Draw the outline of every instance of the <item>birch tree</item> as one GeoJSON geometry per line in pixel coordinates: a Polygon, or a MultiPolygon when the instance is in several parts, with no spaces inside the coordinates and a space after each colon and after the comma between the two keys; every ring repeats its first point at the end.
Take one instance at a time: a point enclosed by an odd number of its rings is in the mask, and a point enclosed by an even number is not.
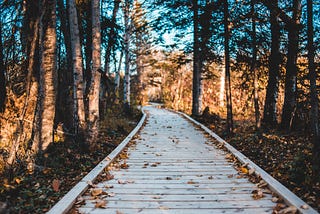
{"type": "Polygon", "coordinates": [[[56,15],[55,11],[56,7],[56,0],[43,0],[41,6],[43,9],[43,14],[41,19],[40,38],[41,49],[40,47],[41,56],[40,73],[39,95],[37,111],[37,119],[35,129],[35,135],[32,147],[33,151],[45,151],[53,140],[54,134],[53,129],[55,113],[56,89],[55,91],[56,75],[56,69],[55,71],[56,63],[56,15]]]}
{"type": "Polygon", "coordinates": [[[99,108],[99,91],[101,75],[100,76],[101,66],[101,38],[100,15],[100,0],[92,0],[92,74],[90,87],[89,98],[89,139],[88,139],[91,144],[96,138],[98,134],[99,108]]]}
{"type": "Polygon", "coordinates": [[[78,18],[77,11],[75,3],[75,0],[69,0],[69,16],[70,28],[71,46],[73,67],[73,98],[74,106],[73,104],[74,116],[73,115],[74,122],[75,134],[77,134],[79,127],[82,132],[85,128],[86,123],[85,120],[84,94],[83,79],[83,64],[79,34],[78,18]]]}
{"type": "Polygon", "coordinates": [[[130,44],[129,45],[130,37],[130,31],[129,20],[130,6],[130,2],[129,0],[125,0],[123,8],[124,18],[124,26],[125,30],[124,35],[124,48],[125,68],[124,87],[124,103],[126,107],[130,107],[130,54],[129,50],[130,44]]]}

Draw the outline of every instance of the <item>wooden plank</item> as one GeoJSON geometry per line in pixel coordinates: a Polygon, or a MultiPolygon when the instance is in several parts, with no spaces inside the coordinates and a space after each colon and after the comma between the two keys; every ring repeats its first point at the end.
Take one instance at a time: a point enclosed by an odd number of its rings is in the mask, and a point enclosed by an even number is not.
{"type": "Polygon", "coordinates": [[[311,207],[287,188],[257,165],[254,163],[248,158],[225,141],[219,136],[213,132],[205,126],[187,115],[183,113],[179,113],[200,127],[214,138],[221,143],[241,162],[248,165],[248,168],[251,168],[255,170],[256,175],[261,177],[264,181],[268,183],[269,188],[282,198],[288,204],[292,206],[296,207],[299,212],[305,214],[317,214],[318,212],[311,207]]]}
{"type": "Polygon", "coordinates": [[[66,213],[70,210],[76,199],[79,196],[85,191],[87,190],[88,186],[88,182],[94,182],[94,181],[97,177],[104,169],[106,167],[114,160],[127,145],[133,137],[139,130],[142,126],[146,118],[146,115],[143,111],[143,115],[142,117],[137,125],[130,133],[118,146],[115,150],[114,150],[103,160],[93,169],[74,187],[46,213],[50,214],[65,213],[66,213]]]}
{"type": "Polygon", "coordinates": [[[237,213],[238,214],[268,214],[272,213],[273,209],[271,208],[250,208],[242,209],[244,208],[226,209],[173,209],[169,209],[165,207],[161,207],[157,209],[144,208],[142,209],[129,209],[131,208],[123,209],[118,209],[112,208],[105,209],[93,208],[81,208],[79,209],[81,213],[100,214],[113,214],[117,213],[128,214],[136,213],[143,214],[162,214],[166,213],[179,214],[201,214],[216,213],[233,214],[237,213]]]}
{"type": "MultiPolygon", "coordinates": [[[[173,209],[224,209],[247,208],[271,208],[275,205],[270,205],[270,201],[262,200],[258,202],[253,200],[249,201],[225,201],[222,203],[219,201],[209,201],[211,202],[203,201],[188,201],[190,202],[182,201],[148,201],[147,203],[143,201],[138,201],[135,200],[131,201],[109,201],[106,205],[106,209],[111,208],[143,208],[147,208],[156,209],[161,207],[165,207],[173,209]]],[[[95,201],[87,201],[84,207],[93,208],[95,207],[95,201]]]]}

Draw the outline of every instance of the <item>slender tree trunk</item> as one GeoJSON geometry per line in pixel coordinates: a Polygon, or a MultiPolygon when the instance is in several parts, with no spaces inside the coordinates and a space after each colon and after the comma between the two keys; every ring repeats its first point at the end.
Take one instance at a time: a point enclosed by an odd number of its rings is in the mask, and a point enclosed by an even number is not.
{"type": "Polygon", "coordinates": [[[63,122],[64,126],[70,131],[75,129],[74,124],[74,119],[72,115],[74,114],[74,105],[72,93],[73,93],[73,74],[71,70],[73,66],[72,52],[71,47],[71,36],[69,18],[68,16],[69,12],[69,4],[68,0],[67,0],[65,6],[65,0],[57,0],[58,8],[58,14],[60,18],[61,22],[61,30],[63,34],[66,49],[67,67],[67,73],[65,69],[60,69],[58,75],[58,80],[57,103],[56,102],[57,109],[57,113],[60,118],[57,118],[59,122],[63,122]]]}
{"type": "Polygon", "coordinates": [[[129,18],[129,14],[130,4],[129,0],[125,0],[125,4],[123,8],[124,12],[124,23],[125,27],[124,44],[125,65],[125,69],[124,86],[124,103],[126,107],[130,107],[130,65],[129,40],[130,35],[129,18]]]}
{"type": "Polygon", "coordinates": [[[298,25],[300,24],[301,10],[301,0],[293,0],[293,20],[295,20],[296,26],[288,27],[288,45],[287,62],[286,66],[285,89],[285,96],[282,114],[281,127],[283,130],[290,131],[292,127],[293,118],[296,110],[297,100],[297,74],[298,70],[297,63],[297,59],[299,48],[299,30],[298,25]]]}
{"type": "Polygon", "coordinates": [[[116,19],[119,8],[119,6],[121,2],[121,0],[114,0],[114,5],[113,12],[111,20],[111,27],[108,36],[108,41],[105,58],[105,66],[104,70],[106,74],[109,74],[110,64],[110,59],[112,47],[113,46],[115,45],[115,39],[116,31],[115,33],[116,23],[116,19]]]}
{"type": "Polygon", "coordinates": [[[120,73],[122,62],[123,56],[123,52],[122,50],[120,54],[118,66],[115,66],[116,71],[115,82],[115,88],[116,94],[119,90],[120,86],[120,78],[121,80],[120,73]]]}
{"type": "Polygon", "coordinates": [[[55,68],[56,64],[56,15],[55,11],[56,7],[56,0],[43,0],[42,3],[43,12],[43,16],[41,20],[41,27],[40,40],[42,45],[41,50],[41,55],[40,78],[38,106],[37,112],[38,116],[37,126],[35,128],[35,135],[34,142],[32,148],[35,152],[39,151],[45,151],[48,147],[53,141],[54,133],[53,128],[54,124],[55,112],[56,92],[55,88],[56,78],[56,72],[55,68]]]}
{"type": "Polygon", "coordinates": [[[233,121],[232,104],[231,85],[230,65],[230,61],[229,42],[230,38],[229,19],[228,0],[224,0],[224,33],[225,38],[224,42],[225,52],[225,78],[226,84],[225,82],[226,90],[227,112],[227,133],[229,134],[233,133],[233,121]]]}
{"type": "Polygon", "coordinates": [[[98,127],[99,117],[99,91],[101,75],[100,76],[101,66],[101,39],[100,16],[100,0],[93,0],[92,3],[92,78],[90,87],[89,100],[89,137],[88,141],[92,144],[96,139],[98,135],[98,131],[99,125],[98,127]]]}
{"type": "Polygon", "coordinates": [[[219,75],[221,75],[220,78],[220,85],[219,100],[219,105],[220,107],[224,107],[225,103],[224,104],[225,90],[225,72],[224,68],[220,68],[222,69],[219,69],[221,74],[219,75]]]}
{"type": "Polygon", "coordinates": [[[74,101],[73,99],[74,105],[73,104],[74,112],[74,123],[75,133],[77,135],[79,128],[81,132],[86,129],[84,101],[83,73],[83,66],[81,48],[79,33],[78,18],[77,11],[75,3],[75,0],[69,0],[69,15],[70,25],[71,41],[71,45],[73,66],[73,95],[74,101]]]}
{"type": "Polygon", "coordinates": [[[0,22],[0,113],[4,112],[5,106],[6,94],[6,88],[5,73],[4,58],[3,53],[2,30],[2,26],[0,22]]]}
{"type": "Polygon", "coordinates": [[[193,0],[193,16],[194,14],[193,21],[193,25],[194,31],[193,38],[194,42],[193,47],[193,86],[192,95],[193,93],[192,100],[192,115],[197,116],[201,115],[201,107],[202,109],[201,102],[201,94],[202,90],[201,85],[201,64],[200,55],[199,48],[200,50],[199,33],[199,9],[198,0],[193,0]]]}
{"type": "Polygon", "coordinates": [[[254,101],[255,117],[255,121],[256,129],[259,130],[260,128],[260,109],[259,105],[258,86],[258,73],[256,67],[257,54],[256,29],[256,22],[255,5],[254,0],[251,0],[251,5],[252,25],[252,53],[251,72],[254,77],[254,101]]]}
{"type": "Polygon", "coordinates": [[[314,41],[313,18],[313,0],[307,0],[307,17],[308,21],[307,28],[307,38],[308,42],[307,46],[308,50],[308,64],[310,84],[311,110],[310,111],[311,124],[312,138],[313,148],[312,153],[313,161],[312,168],[314,184],[320,180],[320,143],[319,120],[319,108],[318,104],[319,104],[317,89],[316,81],[317,77],[314,60],[315,56],[314,49],[314,44],[313,39],[314,41]]]}
{"type": "MultiPolygon", "coordinates": [[[[270,12],[271,36],[272,39],[271,44],[271,53],[269,59],[269,76],[266,95],[264,107],[264,114],[263,118],[262,123],[264,127],[276,127],[278,123],[277,122],[277,103],[279,90],[280,62],[281,55],[280,54],[280,27],[277,16],[272,9],[270,12]]],[[[274,4],[278,5],[278,0],[273,0],[274,4]]]]}

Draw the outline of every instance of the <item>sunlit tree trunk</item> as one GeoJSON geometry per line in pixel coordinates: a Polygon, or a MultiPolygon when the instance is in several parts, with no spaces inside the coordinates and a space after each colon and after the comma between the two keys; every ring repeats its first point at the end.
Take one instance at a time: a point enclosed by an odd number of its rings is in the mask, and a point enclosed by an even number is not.
{"type": "Polygon", "coordinates": [[[296,110],[297,100],[297,75],[298,69],[297,64],[297,60],[299,49],[299,30],[298,25],[300,24],[301,10],[301,0],[293,0],[293,19],[295,22],[294,26],[288,26],[288,45],[287,62],[286,66],[285,89],[285,96],[282,114],[281,127],[283,130],[290,131],[292,127],[293,118],[296,110]]]}
{"type": "Polygon", "coordinates": [[[252,75],[253,73],[254,79],[254,101],[255,117],[255,121],[256,129],[259,130],[260,128],[260,109],[259,105],[258,86],[259,88],[258,81],[258,73],[256,67],[257,50],[256,27],[256,23],[255,4],[253,0],[251,0],[251,5],[252,25],[252,52],[251,71],[252,75]]]}
{"type": "MultiPolygon", "coordinates": [[[[263,126],[268,127],[277,127],[277,104],[279,89],[280,64],[280,26],[275,12],[272,9],[270,12],[271,38],[272,40],[271,43],[271,54],[269,58],[269,76],[267,88],[265,101],[264,108],[264,114],[262,122],[263,126]]],[[[273,0],[274,4],[278,5],[278,0],[273,0]]]]}
{"type": "Polygon", "coordinates": [[[88,141],[91,143],[97,139],[98,133],[99,111],[99,91],[101,75],[100,76],[101,66],[101,39],[100,16],[100,0],[93,0],[92,3],[92,76],[90,88],[89,99],[89,137],[88,141]]]}
{"type": "Polygon", "coordinates": [[[0,22],[0,113],[2,113],[3,112],[5,108],[6,92],[6,86],[5,75],[4,58],[3,53],[2,30],[2,26],[0,22]]]}
{"type": "Polygon", "coordinates": [[[74,112],[74,124],[75,132],[77,135],[79,128],[81,132],[86,129],[85,124],[86,126],[85,117],[84,98],[83,75],[83,63],[82,59],[81,46],[79,36],[79,31],[77,11],[75,3],[75,0],[69,0],[69,15],[70,27],[71,45],[73,66],[73,98],[74,106],[73,104],[74,112]]]}
{"type": "Polygon", "coordinates": [[[230,65],[230,61],[229,42],[230,38],[229,19],[228,0],[224,0],[224,36],[225,60],[225,80],[226,92],[227,112],[227,133],[229,134],[233,132],[233,121],[232,104],[231,85],[230,65]]]}
{"type": "Polygon", "coordinates": [[[197,116],[201,115],[201,107],[202,109],[201,102],[201,94],[202,90],[201,85],[201,64],[200,55],[199,48],[200,50],[199,31],[199,9],[198,0],[193,0],[193,27],[194,31],[193,38],[193,75],[192,106],[192,115],[197,116]]]}
{"type": "Polygon", "coordinates": [[[43,16],[41,20],[40,36],[41,46],[40,82],[39,87],[39,95],[37,112],[38,116],[36,121],[35,134],[32,149],[35,151],[43,151],[47,149],[51,142],[53,142],[54,132],[53,130],[55,114],[56,91],[55,87],[56,81],[56,36],[56,0],[44,0],[42,2],[43,16]]]}
{"type": "Polygon", "coordinates": [[[318,182],[320,179],[320,144],[319,121],[319,108],[318,104],[319,104],[317,89],[316,81],[317,77],[314,60],[315,56],[314,49],[314,44],[313,39],[314,41],[313,18],[313,0],[307,0],[307,19],[308,24],[307,25],[307,35],[308,45],[307,43],[308,51],[308,64],[310,84],[310,89],[311,105],[310,114],[311,124],[312,138],[313,148],[312,152],[313,162],[312,167],[314,183],[318,182]]]}
{"type": "Polygon", "coordinates": [[[124,36],[124,47],[125,67],[124,86],[124,103],[126,106],[130,106],[130,60],[129,43],[130,35],[129,16],[130,4],[129,0],[125,0],[124,7],[123,6],[124,14],[124,25],[125,29],[124,36]]]}
{"type": "Polygon", "coordinates": [[[225,72],[224,68],[219,69],[220,71],[220,83],[219,98],[219,105],[220,107],[224,107],[225,103],[224,104],[225,90],[225,72]]]}

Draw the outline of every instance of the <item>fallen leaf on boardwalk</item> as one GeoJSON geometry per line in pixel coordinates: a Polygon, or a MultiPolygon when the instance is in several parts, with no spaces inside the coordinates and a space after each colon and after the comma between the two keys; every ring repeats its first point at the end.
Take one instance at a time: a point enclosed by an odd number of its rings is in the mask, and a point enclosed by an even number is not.
{"type": "Polygon", "coordinates": [[[275,203],[277,203],[279,200],[279,198],[277,197],[273,197],[271,201],[275,203]]]}
{"type": "Polygon", "coordinates": [[[249,170],[247,168],[243,167],[241,167],[240,170],[242,173],[247,174],[248,174],[249,170]]]}
{"type": "Polygon", "coordinates": [[[108,172],[106,175],[106,180],[110,180],[114,179],[114,175],[113,175],[108,172]]]}
{"type": "Polygon", "coordinates": [[[114,197],[116,194],[112,192],[113,193],[111,193],[106,194],[110,197],[114,197]]]}
{"type": "Polygon", "coordinates": [[[81,205],[85,204],[85,199],[84,198],[80,196],[79,198],[78,196],[76,203],[75,201],[75,205],[81,205]]]}
{"type": "Polygon", "coordinates": [[[169,210],[169,208],[165,206],[160,206],[159,209],[162,210],[169,210]]]}
{"type": "Polygon", "coordinates": [[[234,176],[234,175],[231,174],[226,177],[231,178],[234,176]]]}
{"type": "Polygon", "coordinates": [[[256,200],[260,199],[264,197],[265,197],[262,191],[260,190],[256,190],[252,191],[253,196],[252,194],[252,197],[256,200]]]}
{"type": "Polygon", "coordinates": [[[130,166],[126,163],[123,163],[119,166],[123,169],[128,169],[129,167],[130,166]]]}
{"type": "Polygon", "coordinates": [[[170,177],[166,177],[166,180],[172,180],[172,178],[170,177]]]}
{"type": "Polygon", "coordinates": [[[209,176],[208,179],[211,180],[213,179],[213,176],[209,176]]]}
{"type": "Polygon", "coordinates": [[[268,182],[267,184],[264,180],[261,180],[257,185],[257,187],[262,188],[267,187],[268,186],[268,182]]]}
{"type": "Polygon", "coordinates": [[[191,180],[186,183],[188,184],[195,184],[197,183],[191,180]]]}
{"type": "Polygon", "coordinates": [[[159,196],[154,196],[151,198],[156,199],[161,199],[161,197],[159,196]]]}
{"type": "Polygon", "coordinates": [[[117,214],[123,214],[123,212],[117,210],[116,213],[117,214]]]}
{"type": "Polygon", "coordinates": [[[93,181],[87,181],[87,185],[88,183],[89,187],[94,188],[96,186],[91,182],[93,181]]]}
{"type": "Polygon", "coordinates": [[[154,163],[150,166],[153,167],[157,167],[157,165],[158,164],[154,163]]]}
{"type": "Polygon", "coordinates": [[[94,196],[98,196],[102,194],[103,192],[103,190],[99,188],[100,189],[96,188],[98,189],[92,189],[91,191],[91,195],[94,196]]]}
{"type": "Polygon", "coordinates": [[[297,212],[297,208],[293,206],[289,206],[291,207],[288,207],[279,211],[279,214],[295,214],[297,212]]]}
{"type": "Polygon", "coordinates": [[[105,185],[104,188],[109,189],[114,188],[114,186],[112,185],[105,185]]]}
{"type": "Polygon", "coordinates": [[[251,175],[253,175],[255,171],[255,170],[256,169],[253,168],[249,169],[249,170],[248,174],[251,175]]]}
{"type": "Polygon", "coordinates": [[[60,181],[58,179],[54,179],[52,183],[53,190],[56,192],[60,191],[59,190],[60,185],[60,181]]]}
{"type": "Polygon", "coordinates": [[[95,205],[95,208],[106,208],[107,202],[106,200],[98,200],[95,205]]]}
{"type": "Polygon", "coordinates": [[[303,209],[309,209],[309,206],[306,204],[305,204],[300,207],[303,209]]]}
{"type": "Polygon", "coordinates": [[[118,156],[122,159],[127,159],[128,157],[129,156],[125,153],[122,153],[118,156]]]}

